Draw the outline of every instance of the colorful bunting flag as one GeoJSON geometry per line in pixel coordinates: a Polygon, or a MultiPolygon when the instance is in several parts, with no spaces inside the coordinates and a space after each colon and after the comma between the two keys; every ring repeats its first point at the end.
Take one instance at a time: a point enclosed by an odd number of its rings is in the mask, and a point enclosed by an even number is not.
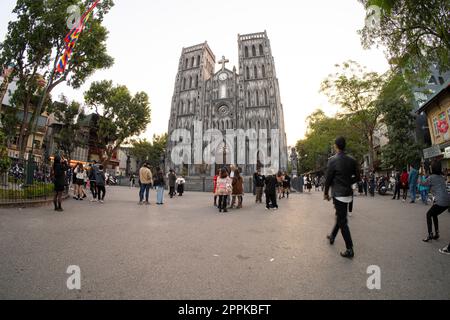
{"type": "Polygon", "coordinates": [[[66,47],[64,52],[57,65],[56,71],[59,73],[64,73],[65,70],[72,54],[76,43],[78,40],[87,22],[88,21],[93,10],[96,7],[100,0],[96,0],[96,1],[83,15],[80,20],[79,24],[70,31],[66,36],[64,40],[66,44],[66,47]]]}

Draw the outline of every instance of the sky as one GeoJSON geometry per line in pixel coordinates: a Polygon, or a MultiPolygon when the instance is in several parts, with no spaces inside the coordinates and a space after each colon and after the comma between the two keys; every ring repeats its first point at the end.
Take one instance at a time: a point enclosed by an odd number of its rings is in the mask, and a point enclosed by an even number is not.
{"type": "MultiPolygon", "coordinates": [[[[357,0],[316,0],[312,1],[298,0],[230,0],[226,1],[204,0],[115,0],[115,6],[105,18],[104,24],[109,31],[108,52],[115,60],[115,64],[111,69],[97,71],[81,89],[75,91],[63,85],[54,90],[56,94],[64,93],[71,100],[83,101],[83,92],[88,89],[92,81],[111,80],[117,84],[126,85],[132,93],[144,91],[149,95],[152,108],[152,121],[141,138],[151,139],[153,135],[167,132],[171,103],[179,60],[182,48],[207,41],[218,61],[224,54],[230,61],[226,68],[238,67],[237,35],[242,34],[266,31],[271,42],[284,110],[288,144],[293,145],[305,135],[307,127],[306,119],[316,108],[321,108],[331,117],[339,108],[330,104],[327,97],[319,92],[321,83],[327,76],[335,71],[335,64],[351,59],[365,66],[371,71],[384,73],[389,67],[382,49],[363,50],[358,32],[365,24],[365,10],[357,0]]],[[[8,22],[14,18],[11,12],[16,0],[0,0],[0,42],[5,38],[8,22]]],[[[216,72],[221,67],[216,64],[216,72]]]]}

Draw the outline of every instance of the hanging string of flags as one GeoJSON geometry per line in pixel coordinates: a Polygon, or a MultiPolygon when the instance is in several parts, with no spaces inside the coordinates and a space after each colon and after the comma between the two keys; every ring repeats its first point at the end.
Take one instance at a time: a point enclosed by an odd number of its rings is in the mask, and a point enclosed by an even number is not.
{"type": "Polygon", "coordinates": [[[64,73],[65,70],[72,54],[75,46],[94,9],[98,4],[101,0],[96,0],[94,4],[84,13],[80,20],[79,24],[72,29],[66,36],[64,40],[66,44],[65,50],[57,65],[56,72],[60,73],[64,73]]]}

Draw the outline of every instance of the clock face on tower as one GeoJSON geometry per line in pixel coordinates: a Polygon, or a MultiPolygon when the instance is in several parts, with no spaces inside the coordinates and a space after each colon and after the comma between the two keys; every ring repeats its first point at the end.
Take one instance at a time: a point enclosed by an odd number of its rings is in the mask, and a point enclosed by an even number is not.
{"type": "Polygon", "coordinates": [[[219,80],[224,81],[228,79],[228,77],[227,73],[221,73],[219,76],[219,80]]]}

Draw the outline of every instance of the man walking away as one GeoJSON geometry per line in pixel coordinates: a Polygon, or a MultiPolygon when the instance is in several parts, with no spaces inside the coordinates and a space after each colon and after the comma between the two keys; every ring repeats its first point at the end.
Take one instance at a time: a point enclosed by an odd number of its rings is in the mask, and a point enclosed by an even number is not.
{"type": "Polygon", "coordinates": [[[175,173],[174,170],[171,169],[168,176],[169,184],[169,194],[170,198],[173,198],[175,195],[175,190],[176,180],[177,178],[175,173]]]}
{"type": "Polygon", "coordinates": [[[256,192],[256,203],[262,203],[262,196],[265,182],[265,178],[262,174],[261,176],[261,171],[259,168],[254,178],[255,182],[256,192]]]}
{"type": "Polygon", "coordinates": [[[154,184],[156,188],[157,192],[157,205],[163,205],[164,196],[164,192],[166,184],[166,183],[163,171],[161,170],[160,169],[157,173],[156,178],[154,184]]]}
{"type": "Polygon", "coordinates": [[[98,200],[100,203],[104,203],[104,199],[106,194],[106,187],[105,189],[106,183],[106,179],[105,172],[102,170],[104,169],[103,165],[100,165],[97,172],[96,173],[96,178],[97,192],[98,200]]]}
{"type": "Polygon", "coordinates": [[[90,185],[90,190],[93,198],[92,198],[91,202],[96,202],[97,200],[97,194],[96,175],[96,168],[91,163],[88,176],[89,177],[90,185]]]}
{"type": "Polygon", "coordinates": [[[353,258],[354,256],[353,244],[347,218],[349,205],[353,200],[353,194],[352,185],[360,180],[360,176],[357,163],[354,159],[345,154],[346,142],[345,137],[338,137],[335,142],[335,147],[337,154],[329,160],[326,177],[324,199],[330,202],[329,190],[331,186],[332,190],[332,196],[336,212],[336,223],[332,233],[328,237],[328,238],[332,246],[340,229],[346,245],[346,251],[340,255],[345,258],[353,258]]]}
{"type": "Polygon", "coordinates": [[[266,205],[266,209],[268,210],[272,209],[274,210],[278,210],[277,199],[277,194],[276,194],[278,183],[277,179],[273,170],[272,170],[266,178],[265,181],[265,185],[266,205]]]}
{"type": "Polygon", "coordinates": [[[141,167],[139,174],[140,182],[140,190],[139,194],[140,200],[139,205],[143,205],[144,204],[143,199],[144,201],[144,192],[145,194],[145,203],[146,205],[150,205],[149,198],[150,189],[151,185],[153,182],[153,178],[151,170],[149,168],[147,163],[143,163],[145,164],[141,167]]]}

